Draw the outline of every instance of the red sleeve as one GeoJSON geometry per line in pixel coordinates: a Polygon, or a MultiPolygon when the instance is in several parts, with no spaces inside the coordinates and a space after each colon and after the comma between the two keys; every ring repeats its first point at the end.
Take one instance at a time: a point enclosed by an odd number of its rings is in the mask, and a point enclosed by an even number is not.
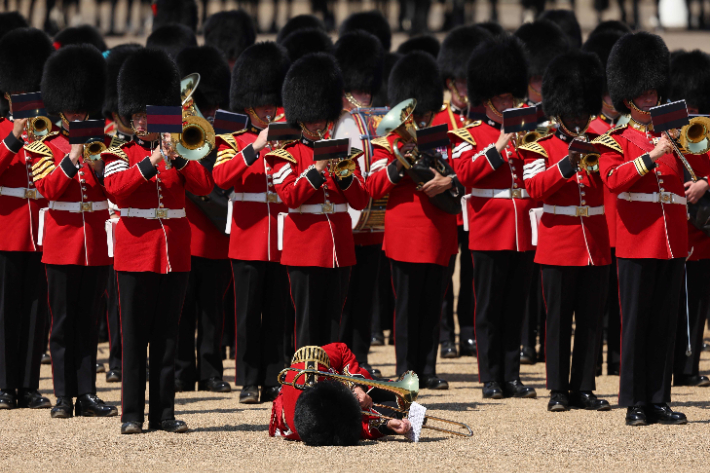
{"type": "Polygon", "coordinates": [[[505,160],[497,150],[494,143],[486,144],[482,145],[469,143],[454,135],[449,134],[452,139],[452,159],[458,180],[465,186],[470,187],[475,187],[483,179],[494,173],[498,168],[504,164],[505,160]]]}
{"type": "Polygon", "coordinates": [[[384,147],[374,144],[374,152],[371,161],[371,171],[365,183],[368,193],[374,199],[379,199],[388,194],[397,184],[402,176],[396,171],[395,156],[384,147]]]}
{"type": "Polygon", "coordinates": [[[104,176],[104,185],[108,193],[119,199],[126,198],[139,188],[141,184],[147,180],[142,173],[141,168],[147,169],[154,168],[148,157],[144,158],[141,162],[129,167],[129,159],[125,152],[121,149],[110,148],[110,150],[105,152],[101,155],[105,163],[104,176]]]}
{"type": "Polygon", "coordinates": [[[545,200],[555,193],[575,174],[575,170],[570,163],[567,156],[554,165],[549,166],[549,161],[547,157],[528,150],[520,149],[519,152],[524,160],[524,171],[523,176],[526,188],[531,197],[535,200],[545,200]]]}
{"type": "Polygon", "coordinates": [[[370,197],[366,189],[364,180],[357,160],[353,160],[357,168],[353,172],[351,183],[344,189],[341,187],[346,199],[351,207],[357,210],[362,210],[368,205],[370,197]]]}
{"type": "MultiPolygon", "coordinates": [[[[617,194],[626,191],[630,188],[642,177],[655,167],[655,164],[647,153],[631,161],[626,161],[620,146],[617,145],[612,147],[597,142],[596,145],[601,154],[599,162],[600,172],[600,177],[610,191],[617,194]]],[[[608,135],[604,135],[609,139],[613,139],[608,135]]]]}
{"type": "Polygon", "coordinates": [[[331,368],[342,373],[345,367],[347,367],[349,372],[354,375],[358,374],[363,376],[368,379],[372,379],[370,373],[366,370],[360,367],[355,356],[345,343],[332,343],[322,347],[328,355],[331,363],[331,368]]]}
{"type": "Polygon", "coordinates": [[[67,155],[60,161],[58,167],[54,164],[64,154],[54,146],[44,143],[46,150],[53,155],[51,156],[26,150],[26,155],[31,157],[33,175],[33,179],[35,186],[42,195],[49,200],[58,200],[66,191],[77,172],[77,169],[67,155]]]}
{"type": "Polygon", "coordinates": [[[198,196],[205,196],[211,193],[215,184],[210,172],[206,168],[196,161],[189,161],[186,165],[179,169],[179,171],[185,180],[185,186],[186,190],[198,196]]]}
{"type": "Polygon", "coordinates": [[[375,427],[370,425],[370,417],[363,415],[362,418],[362,422],[361,439],[370,440],[378,439],[384,437],[381,431],[375,427]]]}
{"type": "Polygon", "coordinates": [[[213,177],[216,185],[224,189],[228,189],[234,186],[239,180],[242,175],[258,158],[258,153],[255,153],[251,144],[248,145],[242,149],[238,150],[224,142],[221,138],[218,138],[219,145],[217,158],[213,170],[213,177]]]}
{"type": "Polygon", "coordinates": [[[0,175],[8,168],[18,152],[22,149],[23,143],[22,141],[17,139],[12,132],[12,128],[10,128],[10,132],[0,145],[0,175]]]}
{"type": "Polygon", "coordinates": [[[298,162],[292,156],[288,159],[274,155],[274,151],[266,155],[266,159],[271,169],[269,173],[273,176],[274,188],[286,206],[290,208],[297,208],[309,199],[320,187],[324,180],[313,164],[297,176],[299,169],[298,162]]]}

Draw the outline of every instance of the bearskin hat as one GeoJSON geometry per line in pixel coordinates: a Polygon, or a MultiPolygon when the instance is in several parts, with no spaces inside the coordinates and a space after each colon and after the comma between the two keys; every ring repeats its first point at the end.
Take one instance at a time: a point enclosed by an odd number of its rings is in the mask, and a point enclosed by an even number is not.
{"type": "Polygon", "coordinates": [[[171,106],[181,106],[180,85],[180,75],[174,62],[165,52],[155,49],[145,48],[135,52],[128,57],[121,68],[118,77],[118,107],[120,115],[127,117],[137,113],[146,112],[146,105],[171,106]],[[149,73],[145,71],[159,71],[159,73],[149,73]]]}
{"type": "Polygon", "coordinates": [[[414,51],[421,51],[430,54],[432,57],[437,58],[441,47],[439,40],[435,37],[431,35],[421,35],[410,38],[399,45],[397,52],[404,55],[414,51]]]}
{"type": "Polygon", "coordinates": [[[193,95],[194,100],[198,107],[205,110],[228,106],[229,98],[230,78],[231,74],[229,66],[225,58],[220,51],[211,46],[192,46],[184,49],[177,55],[176,62],[181,78],[193,73],[200,73],[200,81],[193,95]]]}
{"type": "Polygon", "coordinates": [[[29,25],[26,19],[18,12],[8,12],[0,13],[0,39],[6,34],[11,31],[18,28],[28,27],[29,25]]]}
{"type": "Polygon", "coordinates": [[[667,97],[670,77],[670,69],[669,52],[661,36],[645,32],[638,32],[625,35],[616,42],[609,55],[607,66],[607,81],[614,108],[622,114],[630,113],[629,108],[624,104],[624,100],[630,100],[640,95],[646,90],[655,89],[661,100],[667,97]]]}
{"type": "Polygon", "coordinates": [[[101,52],[106,51],[108,48],[101,33],[95,28],[89,25],[84,25],[80,26],[67,28],[59,32],[54,38],[53,42],[56,50],[69,45],[82,44],[89,44],[94,46],[101,52]]]}
{"type": "Polygon", "coordinates": [[[154,15],[152,27],[152,31],[156,31],[157,29],[170,24],[180,24],[186,26],[194,33],[197,27],[198,15],[197,5],[195,0],[157,0],[154,4],[154,15]]]}
{"type": "Polygon", "coordinates": [[[357,30],[341,36],[334,46],[334,53],[343,76],[345,93],[356,90],[369,92],[374,95],[382,87],[385,54],[380,42],[374,35],[362,30],[357,30]]]}
{"type": "MultiPolygon", "coordinates": [[[[615,43],[625,34],[618,31],[608,30],[591,35],[583,45],[582,50],[588,52],[596,54],[600,60],[606,75],[606,68],[610,52],[615,43]]],[[[608,92],[608,86],[605,78],[604,85],[604,93],[608,92]]]]}
{"type": "Polygon", "coordinates": [[[39,90],[44,66],[47,59],[54,51],[51,41],[45,33],[35,28],[18,28],[6,34],[0,41],[0,91],[9,93],[34,92],[39,90]],[[31,55],[26,53],[32,51],[31,55]]]}
{"type": "Polygon", "coordinates": [[[532,23],[523,24],[514,34],[517,37],[524,43],[527,49],[526,55],[529,59],[529,77],[539,76],[543,76],[546,68],[551,61],[557,56],[565,53],[570,50],[569,40],[563,31],[554,23],[548,20],[539,20],[532,23]]]}
{"type": "Polygon", "coordinates": [[[383,75],[383,82],[379,92],[374,95],[372,101],[373,107],[385,107],[390,103],[388,97],[388,91],[389,77],[394,66],[402,56],[402,55],[398,53],[389,52],[385,55],[383,75]]]}
{"type": "Polygon", "coordinates": [[[358,444],[362,427],[361,410],[356,398],[348,388],[341,383],[334,381],[322,381],[309,388],[304,390],[297,399],[293,419],[295,431],[307,446],[352,446],[358,444]]]}
{"type": "Polygon", "coordinates": [[[550,63],[543,78],[542,86],[543,106],[545,115],[552,117],[558,117],[564,115],[578,116],[587,115],[597,115],[601,111],[605,80],[605,73],[600,61],[596,55],[592,53],[575,50],[559,56],[550,63]]]}
{"type": "Polygon", "coordinates": [[[626,23],[616,20],[607,20],[599,23],[590,33],[590,37],[596,34],[610,31],[619,32],[623,34],[630,33],[633,31],[626,23]]]}
{"type": "Polygon", "coordinates": [[[230,110],[241,114],[245,109],[268,105],[282,106],[282,100],[281,92],[284,80],[291,64],[289,60],[287,51],[281,46],[273,42],[261,42],[247,48],[236,62],[232,71],[230,95],[230,110]]]}
{"type": "Polygon", "coordinates": [[[304,56],[292,64],[285,77],[282,89],[283,104],[288,122],[292,124],[303,123],[310,123],[325,120],[334,122],[338,120],[342,109],[343,79],[335,59],[332,55],[321,53],[312,53],[304,56]]]}
{"type": "Polygon", "coordinates": [[[697,108],[699,113],[704,114],[710,113],[710,55],[699,50],[689,52],[683,51],[672,55],[670,63],[670,85],[669,100],[674,101],[685,99],[688,106],[697,108]]]}
{"type": "Polygon", "coordinates": [[[494,36],[504,36],[508,34],[499,23],[492,21],[488,21],[486,22],[478,23],[475,25],[488,31],[494,36]]]}
{"type": "Polygon", "coordinates": [[[332,54],[333,50],[333,44],[332,40],[328,34],[320,29],[311,28],[298,30],[284,38],[281,44],[288,52],[290,61],[294,62],[307,54],[314,53],[325,53],[332,54]]]}
{"type": "Polygon", "coordinates": [[[91,45],[87,44],[77,44],[63,47],[49,58],[45,64],[41,84],[42,97],[47,111],[53,115],[66,111],[94,113],[102,110],[105,94],[105,88],[107,77],[106,61],[101,52],[91,45]]]}
{"type": "Polygon", "coordinates": [[[393,106],[409,98],[414,98],[417,102],[415,113],[422,115],[430,111],[437,112],[441,109],[443,102],[443,92],[441,75],[435,60],[430,54],[420,51],[414,51],[402,57],[395,65],[390,76],[388,92],[388,99],[393,106]]]}
{"type": "Polygon", "coordinates": [[[442,44],[437,60],[444,82],[448,79],[465,79],[467,72],[467,62],[472,52],[480,43],[493,37],[489,31],[477,25],[472,25],[468,26],[461,26],[454,29],[447,35],[442,44]]]}
{"type": "Polygon", "coordinates": [[[154,30],[148,37],[146,43],[146,48],[159,49],[165,52],[170,58],[175,59],[182,49],[191,46],[197,46],[197,39],[194,32],[186,26],[179,24],[169,24],[154,30]]]}
{"type": "Polygon", "coordinates": [[[582,35],[580,26],[575,13],[571,10],[563,10],[547,10],[542,12],[538,18],[538,20],[547,20],[557,24],[568,38],[572,48],[579,49],[582,44],[582,35]]]}
{"type": "Polygon", "coordinates": [[[242,52],[247,48],[255,43],[256,37],[256,29],[252,18],[249,14],[242,10],[233,10],[216,13],[210,16],[205,23],[204,30],[205,44],[216,48],[222,52],[230,63],[233,64],[242,52]]]}
{"type": "Polygon", "coordinates": [[[326,28],[324,22],[316,16],[308,14],[302,14],[294,17],[287,21],[287,22],[279,31],[277,35],[276,42],[280,45],[284,39],[292,33],[299,30],[312,28],[319,29],[325,32],[326,28]]]}
{"type": "Polygon", "coordinates": [[[523,98],[527,95],[528,75],[528,64],[525,46],[520,39],[514,36],[492,38],[479,45],[472,53],[467,64],[467,86],[469,98],[472,105],[477,106],[497,95],[509,93],[518,98],[523,98]],[[511,69],[511,64],[516,65],[511,69]]]}
{"type": "Polygon", "coordinates": [[[119,45],[111,49],[106,59],[107,73],[106,88],[103,107],[103,114],[105,118],[112,119],[112,113],[118,113],[118,88],[117,81],[119,72],[126,59],[133,53],[143,48],[138,43],[128,43],[119,45]]]}
{"type": "Polygon", "coordinates": [[[339,34],[341,36],[347,33],[358,29],[367,31],[374,35],[380,40],[385,52],[389,52],[391,48],[392,33],[389,23],[380,11],[376,10],[354,13],[347,17],[340,27],[339,34]]]}

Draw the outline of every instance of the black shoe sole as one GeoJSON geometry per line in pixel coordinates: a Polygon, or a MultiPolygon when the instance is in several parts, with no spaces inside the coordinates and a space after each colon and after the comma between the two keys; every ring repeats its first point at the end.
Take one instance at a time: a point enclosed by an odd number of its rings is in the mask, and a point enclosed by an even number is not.
{"type": "Polygon", "coordinates": [[[520,362],[522,364],[528,365],[532,365],[536,364],[536,361],[532,359],[525,357],[521,357],[520,362]]]}
{"type": "Polygon", "coordinates": [[[118,411],[116,410],[107,411],[107,413],[105,414],[99,414],[89,411],[84,412],[80,411],[75,411],[75,417],[114,417],[118,415],[118,411]]]}
{"type": "Polygon", "coordinates": [[[485,393],[483,396],[484,399],[503,399],[503,397],[504,397],[502,393],[496,393],[494,394],[487,395],[485,393]]]}
{"type": "Polygon", "coordinates": [[[630,420],[626,419],[626,425],[629,426],[643,426],[648,425],[648,421],[646,420],[640,419],[630,420]]]}
{"type": "Polygon", "coordinates": [[[121,429],[121,434],[124,435],[138,434],[143,433],[142,427],[136,426],[132,426],[124,430],[123,426],[121,429]]]}
{"type": "Polygon", "coordinates": [[[440,356],[441,358],[448,359],[453,359],[458,358],[458,357],[457,353],[453,352],[450,352],[446,353],[441,353],[440,356]]]}
{"type": "Polygon", "coordinates": [[[246,404],[258,404],[259,402],[258,397],[250,397],[246,398],[241,398],[239,399],[239,403],[246,404]]]}
{"type": "Polygon", "coordinates": [[[52,412],[51,415],[52,418],[61,419],[65,419],[72,418],[73,416],[73,414],[64,412],[52,412]]]}
{"type": "Polygon", "coordinates": [[[48,399],[47,401],[42,403],[35,406],[31,406],[23,404],[22,405],[18,404],[18,408],[33,409],[45,409],[53,407],[51,402],[48,399]]]}
{"type": "Polygon", "coordinates": [[[566,407],[562,405],[555,405],[553,406],[548,406],[547,410],[550,412],[565,412],[569,411],[569,407],[566,407]]]}
{"type": "Polygon", "coordinates": [[[107,377],[106,380],[107,383],[117,383],[122,381],[122,378],[117,376],[115,377],[107,377]]]}
{"type": "Polygon", "coordinates": [[[223,393],[227,393],[231,392],[231,388],[212,389],[205,387],[201,387],[197,389],[199,390],[198,391],[206,392],[223,393]]]}
{"type": "Polygon", "coordinates": [[[687,419],[684,419],[676,421],[662,420],[657,420],[649,419],[647,420],[648,424],[652,424],[671,425],[684,425],[688,423],[687,419]]]}

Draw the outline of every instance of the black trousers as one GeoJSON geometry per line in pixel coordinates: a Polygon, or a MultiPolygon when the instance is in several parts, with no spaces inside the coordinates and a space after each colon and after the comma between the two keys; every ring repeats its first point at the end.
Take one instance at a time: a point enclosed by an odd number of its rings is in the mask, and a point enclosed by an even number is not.
{"type": "MultiPolygon", "coordinates": [[[[468,248],[469,242],[469,232],[463,230],[463,226],[458,226],[459,256],[459,293],[456,308],[456,312],[460,330],[459,337],[460,342],[475,338],[473,322],[473,316],[475,309],[475,299],[473,295],[473,263],[471,253],[468,248]]],[[[445,296],[442,309],[440,342],[455,342],[453,277],[456,255],[451,258],[449,269],[450,279],[449,288],[445,296]]]]}
{"type": "Polygon", "coordinates": [[[0,389],[38,389],[41,355],[45,352],[46,342],[44,337],[46,318],[45,303],[47,296],[47,286],[44,266],[41,262],[42,254],[30,252],[10,252],[0,251],[0,389]]]}
{"type": "MultiPolygon", "coordinates": [[[[621,336],[621,317],[619,301],[619,289],[617,269],[617,262],[615,254],[615,248],[611,248],[612,262],[609,273],[608,289],[605,310],[604,325],[606,332],[607,354],[606,359],[607,367],[614,367],[618,368],[620,362],[621,336]]],[[[600,351],[598,357],[598,363],[601,367],[603,357],[601,348],[604,340],[600,340],[600,351]]]]}
{"type": "Polygon", "coordinates": [[[295,348],[312,345],[321,346],[338,341],[339,328],[343,307],[346,301],[351,267],[332,268],[314,267],[288,266],[288,272],[292,299],[295,310],[295,348]]]}
{"type": "Polygon", "coordinates": [[[380,263],[381,245],[358,245],[355,247],[357,263],[352,269],[349,282],[348,297],[344,307],[340,325],[340,342],[345,343],[351,350],[360,364],[367,363],[371,340],[372,315],[378,305],[377,294],[378,276],[380,263]]]}
{"type": "Polygon", "coordinates": [[[97,353],[100,298],[107,284],[109,266],[47,265],[46,266],[49,308],[52,321],[50,339],[54,393],[58,397],[76,397],[86,394],[96,394],[96,361],[97,353]]]}
{"type": "Polygon", "coordinates": [[[150,404],[149,415],[149,422],[157,423],[161,421],[174,419],[175,379],[175,359],[179,321],[189,277],[189,272],[180,272],[164,274],[149,272],[132,272],[116,271],[119,295],[123,352],[122,405],[122,421],[144,422],[146,371],[146,349],[150,346],[151,373],[149,391],[150,404]]]}
{"type": "Polygon", "coordinates": [[[393,288],[395,300],[395,314],[394,329],[395,333],[396,373],[399,374],[412,369],[421,377],[436,376],[436,362],[442,302],[449,282],[447,266],[424,263],[413,263],[390,260],[393,288]]]}
{"type": "Polygon", "coordinates": [[[481,383],[513,381],[519,379],[520,361],[521,329],[527,294],[530,287],[530,282],[534,252],[496,251],[472,251],[474,267],[474,288],[476,300],[476,308],[474,321],[476,333],[479,379],[481,383]]]}
{"type": "Polygon", "coordinates": [[[236,314],[236,379],[235,384],[245,386],[278,386],[276,379],[280,370],[284,368],[284,325],[287,311],[289,286],[286,268],[277,262],[232,260],[231,264],[234,277],[234,287],[236,314]]]}
{"type": "Polygon", "coordinates": [[[704,325],[710,311],[710,259],[696,261],[687,261],[685,265],[685,283],[681,290],[676,336],[673,375],[678,376],[699,376],[699,363],[702,349],[704,325]],[[690,336],[691,356],[686,355],[688,344],[688,321],[690,326],[690,336]]]}
{"type": "Polygon", "coordinates": [[[192,256],[188,284],[179,324],[177,351],[175,362],[175,378],[189,385],[212,378],[223,378],[223,366],[221,348],[224,313],[223,297],[231,284],[231,268],[229,259],[216,260],[192,256]],[[194,335],[197,327],[197,336],[194,335]]]}
{"type": "Polygon", "coordinates": [[[525,307],[525,311],[522,328],[522,346],[537,349],[538,340],[540,348],[538,353],[542,352],[544,358],[546,314],[541,278],[541,269],[539,264],[533,263],[531,272],[530,287],[526,298],[525,307]]]}
{"type": "Polygon", "coordinates": [[[107,305],[107,311],[106,313],[110,347],[109,354],[109,370],[122,370],[122,347],[118,292],[117,287],[116,272],[111,265],[109,272],[107,290],[108,294],[107,305]]]}
{"type": "Polygon", "coordinates": [[[622,322],[622,332],[619,405],[623,407],[640,406],[650,403],[666,403],[671,401],[671,381],[675,336],[677,321],[679,298],[683,274],[684,258],[677,258],[669,260],[647,259],[631,259],[618,257],[617,261],[622,322]]]}
{"type": "Polygon", "coordinates": [[[223,303],[224,318],[222,334],[222,342],[221,342],[223,350],[226,350],[226,347],[230,347],[233,353],[235,345],[235,334],[236,330],[235,325],[234,290],[232,284],[229,288],[224,298],[223,303]]]}
{"type": "Polygon", "coordinates": [[[602,322],[606,292],[608,281],[609,266],[562,266],[542,265],[542,283],[547,311],[546,328],[546,356],[547,388],[552,391],[572,392],[591,391],[595,390],[595,369],[602,329],[602,322]],[[574,347],[570,372],[571,335],[573,313],[575,322],[574,347]]]}
{"type": "Polygon", "coordinates": [[[374,333],[392,329],[394,316],[394,297],[393,293],[390,263],[383,250],[380,254],[380,261],[378,273],[378,282],[376,288],[375,296],[377,303],[374,309],[372,320],[371,332],[374,333]]]}

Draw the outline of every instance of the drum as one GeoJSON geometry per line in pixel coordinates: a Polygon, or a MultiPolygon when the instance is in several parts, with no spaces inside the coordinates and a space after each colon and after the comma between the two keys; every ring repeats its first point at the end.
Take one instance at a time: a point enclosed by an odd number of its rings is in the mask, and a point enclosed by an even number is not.
{"type": "MultiPolygon", "coordinates": [[[[359,108],[343,114],[335,127],[334,139],[350,138],[350,146],[362,150],[363,154],[358,159],[358,164],[365,179],[370,171],[371,160],[374,150],[370,141],[377,137],[376,129],[384,115],[388,112],[389,108],[384,107],[380,108],[359,108]]],[[[388,196],[376,200],[370,199],[366,208],[361,211],[349,208],[354,232],[384,232],[384,216],[388,200],[388,196]]]]}

